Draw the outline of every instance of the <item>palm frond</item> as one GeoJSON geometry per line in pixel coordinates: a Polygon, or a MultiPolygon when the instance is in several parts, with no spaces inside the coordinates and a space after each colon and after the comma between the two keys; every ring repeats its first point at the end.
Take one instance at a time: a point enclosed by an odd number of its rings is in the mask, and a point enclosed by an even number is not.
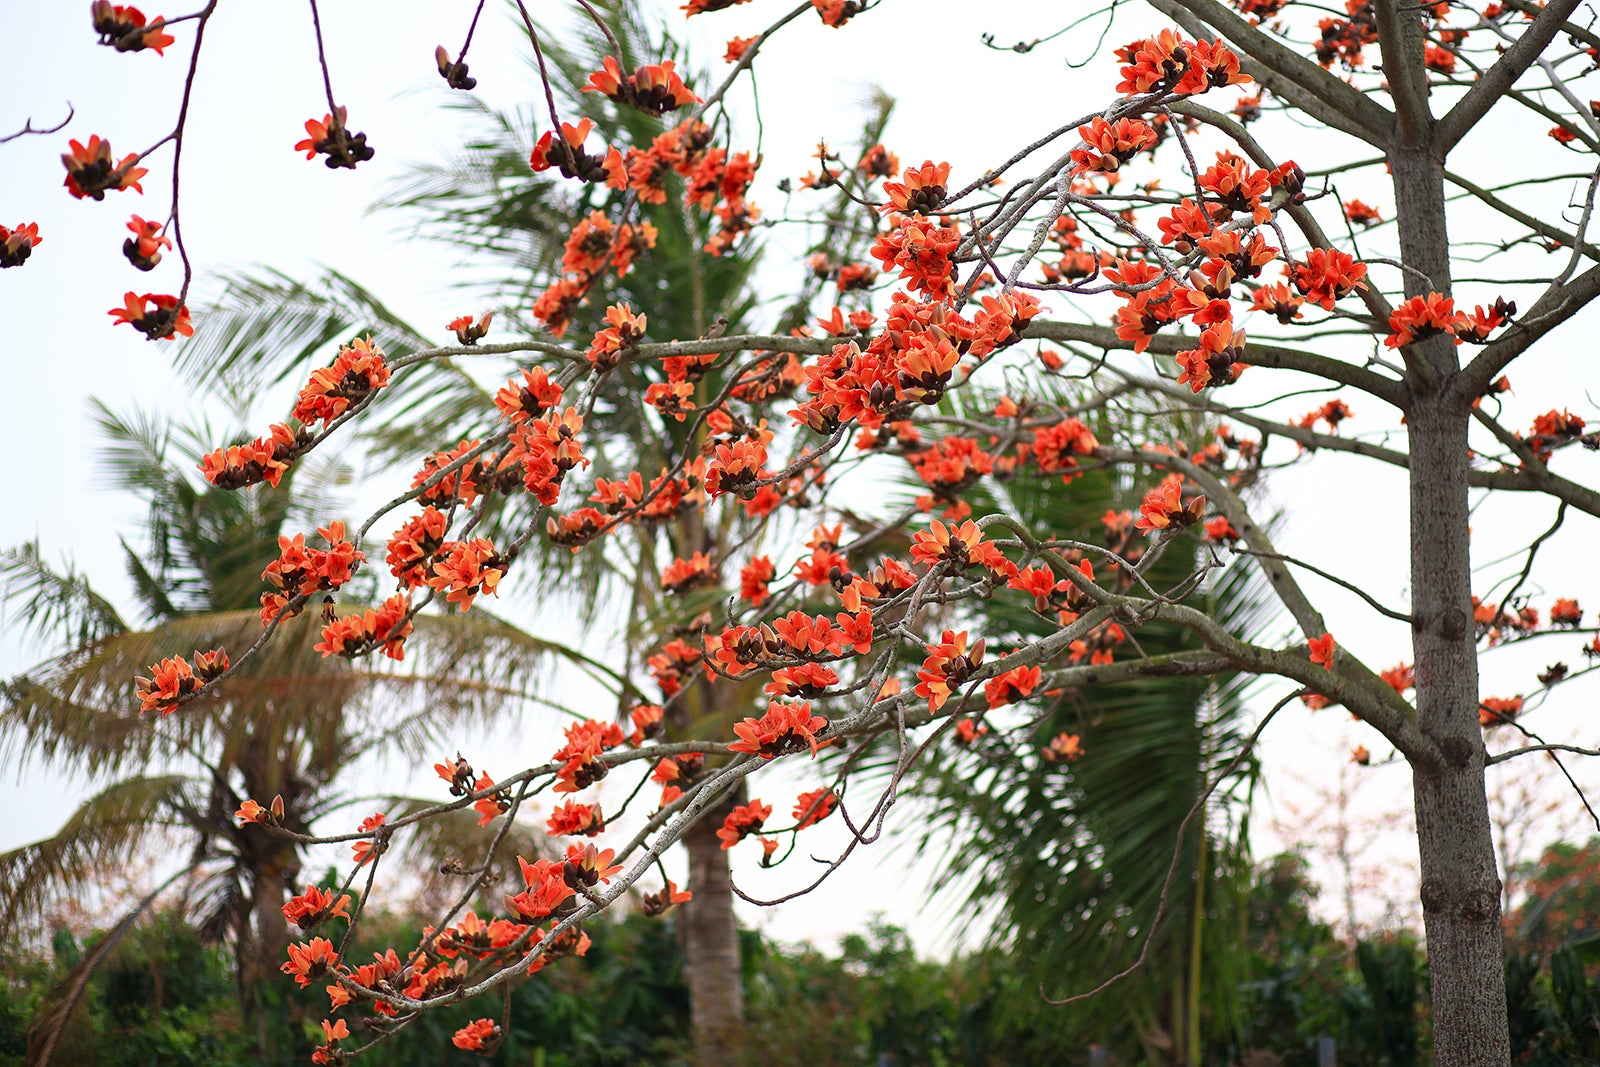
{"type": "Polygon", "coordinates": [[[206,315],[207,327],[177,349],[177,369],[199,387],[219,387],[247,408],[263,392],[308,373],[328,347],[366,330],[387,350],[397,354],[428,346],[426,338],[355,281],[331,269],[307,281],[264,267],[257,273],[238,273],[225,277],[223,294],[206,315]]]}
{"type": "Polygon", "coordinates": [[[52,899],[94,884],[105,871],[126,862],[148,836],[161,827],[189,784],[183,775],[125,778],[83,802],[54,836],[0,855],[0,932],[10,931],[17,922],[38,918],[52,899]]]}
{"type": "MultiPolygon", "coordinates": [[[[168,492],[171,481],[183,478],[184,474],[171,466],[169,457],[175,425],[143,410],[135,409],[127,414],[119,414],[98,397],[90,397],[92,419],[102,440],[97,450],[97,469],[108,488],[131,489],[147,499],[168,492]]],[[[198,455],[189,458],[192,463],[198,455]]]]}
{"type": "Polygon", "coordinates": [[[124,539],[119,537],[119,542],[124,552],[125,568],[147,618],[169,618],[180,614],[179,610],[172,600],[165,582],[156,575],[151,573],[144,559],[124,539]]]}
{"type": "MultiPolygon", "coordinates": [[[[284,524],[289,496],[282,485],[278,493],[254,492],[234,493],[202,486],[193,470],[219,436],[208,424],[164,423],[154,414],[137,409],[120,414],[98,399],[91,401],[104,443],[99,450],[99,464],[118,485],[131,489],[147,503],[146,550],[138,555],[124,543],[128,570],[149,620],[255,603],[260,568],[275,551],[275,541],[284,524]]],[[[326,464],[309,465],[314,474],[326,464]]]]}
{"type": "Polygon", "coordinates": [[[110,601],[94,590],[86,578],[69,566],[62,573],[44,561],[38,541],[17,547],[0,550],[0,621],[20,627],[36,644],[75,647],[93,644],[128,628],[110,601]]]}
{"type": "MultiPolygon", "coordinates": [[[[1128,996],[1162,1003],[1171,982],[1185,983],[1191,932],[1199,924],[1208,947],[1213,941],[1195,907],[1195,871],[1205,856],[1208,915],[1232,907],[1224,898],[1246,851],[1240,834],[1256,767],[1253,758],[1241,758],[1228,783],[1179,838],[1179,829],[1210,777],[1241,752],[1247,733],[1247,678],[1223,674],[1214,678],[1167,677],[1082,687],[988,716],[993,734],[919,770],[908,783],[926,815],[918,851],[943,859],[947,881],[962,898],[951,913],[971,933],[988,924],[995,940],[1030,947],[1034,981],[1047,978],[1053,992],[1076,992],[1129,965],[1153,931],[1151,963],[1128,996]],[[1086,754],[1071,765],[1041,760],[1038,751],[1062,732],[1079,734],[1086,754]],[[1157,925],[1157,904],[1175,853],[1179,872],[1157,925]]],[[[1100,542],[1104,512],[1135,505],[1143,489],[1105,471],[1090,471],[1070,481],[1021,475],[1003,484],[983,482],[962,496],[978,515],[999,511],[1025,519],[1037,535],[1100,542]]],[[[1273,609],[1253,568],[1235,566],[1221,571],[1194,598],[1203,610],[1245,638],[1269,623],[1273,609]]],[[[998,595],[953,615],[945,624],[969,628],[998,647],[1036,640],[1056,629],[1023,598],[998,595]]],[[[1173,588],[1194,572],[1202,557],[1197,541],[1174,542],[1146,575],[1157,588],[1173,588]]],[[[1196,637],[1172,625],[1151,624],[1137,630],[1139,649],[1123,645],[1118,659],[1198,648],[1196,637]]],[[[947,400],[954,411],[991,407],[994,398],[971,391],[947,400]]],[[[1070,391],[1030,381],[1028,396],[1070,404],[1070,391]]],[[[893,752],[854,756],[880,773],[893,763],[893,752]]],[[[927,490],[912,475],[902,485],[906,498],[927,490]]],[[[1215,1020],[1229,1018],[1225,995],[1211,1009],[1215,1020]]],[[[1186,425],[1175,427],[1181,438],[1200,432],[1186,425]]]]}

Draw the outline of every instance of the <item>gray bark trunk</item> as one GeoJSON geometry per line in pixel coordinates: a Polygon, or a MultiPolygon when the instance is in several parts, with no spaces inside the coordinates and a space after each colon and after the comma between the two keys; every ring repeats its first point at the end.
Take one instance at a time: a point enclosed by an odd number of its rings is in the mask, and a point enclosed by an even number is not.
{"type": "MultiPolygon", "coordinates": [[[[1448,388],[1460,365],[1452,338],[1442,335],[1413,346],[1408,356],[1410,475],[1410,552],[1417,725],[1437,745],[1442,758],[1434,765],[1413,764],[1413,783],[1437,1067],[1501,1067],[1510,1063],[1501,936],[1500,889],[1485,789],[1485,750],[1478,718],[1479,688],[1476,642],[1472,617],[1467,473],[1469,410],[1448,388]]],[[[1428,143],[1408,143],[1399,131],[1390,157],[1395,193],[1407,296],[1451,292],[1442,164],[1428,143]]],[[[1432,129],[1406,132],[1431,142],[1432,129]]]]}
{"type": "Polygon", "coordinates": [[[699,1067],[728,1067],[736,1062],[737,1046],[743,1023],[743,998],[741,964],[727,853],[721,849],[716,833],[721,820],[707,816],[694,825],[683,837],[690,861],[689,888],[694,898],[679,910],[686,962],[684,975],[689,988],[696,1063],[699,1067]]]}
{"type": "Polygon", "coordinates": [[[1411,518],[1414,638],[1419,726],[1438,745],[1443,758],[1438,766],[1412,768],[1421,873],[1421,889],[1430,973],[1437,1067],[1499,1067],[1510,1062],[1503,969],[1500,894],[1484,780],[1485,751],[1478,719],[1478,676],[1471,610],[1467,539],[1466,414],[1419,407],[1411,409],[1409,421],[1412,461],[1411,518]]]}

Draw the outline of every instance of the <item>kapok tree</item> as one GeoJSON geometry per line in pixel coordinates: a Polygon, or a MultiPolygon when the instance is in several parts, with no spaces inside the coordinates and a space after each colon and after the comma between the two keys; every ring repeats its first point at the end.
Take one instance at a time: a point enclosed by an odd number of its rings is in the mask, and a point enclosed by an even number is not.
{"type": "MultiPolygon", "coordinates": [[[[581,924],[653,876],[663,853],[714,810],[726,849],[758,836],[764,863],[823,817],[847,819],[852,840],[826,874],[881,831],[904,771],[935,747],[1027,725],[1012,705],[1041,704],[1074,687],[1168,674],[1251,673],[1292,683],[1256,734],[1293,701],[1340,705],[1371,727],[1413,771],[1437,1063],[1509,1063],[1501,964],[1500,899],[1483,781],[1490,738],[1528,731],[1519,719],[1553,687],[1589,670],[1549,669],[1517,698],[1481,695],[1477,660],[1490,647],[1584,629],[1575,599],[1555,600],[1545,624],[1516,581],[1494,604],[1475,599],[1468,511],[1474,492],[1536,494],[1560,508],[1600,517],[1600,494],[1561,472],[1569,445],[1600,443],[1557,401],[1527,429],[1499,418],[1506,369],[1600,294],[1600,249],[1589,242],[1600,110],[1584,100],[1600,54],[1600,36],[1571,20],[1578,1],[1408,4],[1347,0],[1344,15],[1284,0],[1147,0],[1173,26],[1115,49],[1106,96],[1080,114],[1049,113],[1036,140],[1001,148],[984,171],[954,176],[940,145],[915,145],[916,167],[877,144],[847,158],[825,146],[802,186],[851,201],[872,224],[870,260],[795,265],[802,295],[824,274],[841,302],[791,332],[652,337],[650,307],[610,306],[604,328],[571,344],[563,336],[603,274],[653,252],[634,222],[640,203],[675,202],[716,219],[710,250],[735,248],[762,220],[749,195],[760,162],[716,109],[774,32],[872,32],[876,4],[813,0],[728,47],[729,75],[701,99],[668,61],[629,70],[608,61],[582,88],[663,119],[648,142],[592,145],[589,124],[563,121],[553,94],[530,165],[584,186],[600,214],[581,221],[532,316],[545,331],[484,343],[488,319],[451,322],[457,342],[395,358],[355,337],[304,385],[288,421],[206,457],[206,477],[241,492],[268,492],[288,467],[356,420],[380,418],[389,383],[430,360],[527,352],[535,363],[503,387],[477,438],[444,447],[355,532],[289,539],[265,569],[261,635],[246,649],[154,664],[137,686],[144,710],[169,714],[231,677],[309,603],[323,604],[325,655],[401,657],[411,620],[429,605],[463,613],[504,586],[537,593],[535,539],[586,553],[623,534],[674,549],[659,584],[685,607],[647,659],[650,680],[620,684],[621,722],[576,723],[548,762],[489,782],[462,760],[440,764],[458,798],[396,820],[379,813],[330,842],[352,842],[350,923],[338,943],[318,935],[292,947],[284,969],[302,986],[325,985],[333,1005],[373,1008],[380,1041],[435,1006],[483,994],[584,948],[581,924]],[[585,839],[608,833],[586,791],[612,772],[665,786],[658,805],[631,837],[571,845],[564,862],[534,860],[495,917],[468,910],[486,882],[477,876],[417,946],[380,946],[373,963],[357,963],[355,931],[394,834],[466,804],[508,825],[539,792],[563,793],[547,829],[585,839]],[[1410,605],[1384,606],[1331,561],[1301,562],[1277,551],[1247,491],[1263,470],[1336,450],[1408,472],[1410,605]],[[1107,514],[1103,539],[1073,541],[1006,509],[1006,484],[1026,480],[1064,494],[1088,469],[1113,469],[1133,487],[1132,508],[1107,514]],[[1298,578],[1307,571],[1358,592],[1373,610],[1411,625],[1411,661],[1379,672],[1342,648],[1298,578]],[[1203,610],[1203,594],[1226,567],[1257,567],[1299,634],[1281,646],[1241,640],[1203,610]],[[828,778],[793,801],[760,798],[763,769],[883,736],[897,753],[892,779],[845,801],[853,760],[827,761],[828,778]],[[595,422],[648,419],[682,444],[660,467],[587,478],[595,422]],[[369,561],[363,539],[374,528],[390,532],[384,559],[397,591],[376,610],[340,612],[338,588],[369,561]],[[1498,185],[1455,168],[1466,147],[1492,140],[1496,157],[1573,152],[1574,174],[1543,168],[1498,185]],[[693,735],[687,713],[761,681],[767,698],[724,736],[693,735]],[[897,515],[849,486],[908,463],[928,488],[915,507],[897,515]],[[1057,625],[1043,638],[982,631],[983,601],[1015,597],[1057,625]],[[1177,538],[1203,538],[1203,564],[1177,584],[1152,584],[1153,565],[1177,538]],[[1298,164],[1271,146],[1278,115],[1327,132],[1298,164]],[[1387,167],[1394,193],[1379,207],[1338,197],[1337,181],[1387,167]],[[1471,210],[1476,278],[1455,291],[1454,205],[1471,210]],[[1203,650],[1150,655],[1138,631],[1157,622],[1192,631],[1203,650]],[[1341,393],[1302,418],[1290,393],[1307,383],[1341,393]],[[522,507],[521,524],[495,539],[484,535],[501,502],[522,507]],[[692,536],[738,511],[752,521],[738,538],[692,536]],[[1340,431],[1354,417],[1388,431],[1382,444],[1340,431]],[[631,408],[600,402],[619,379],[634,387],[631,408]],[[803,552],[755,552],[812,529],[803,552]],[[1541,191],[1559,178],[1576,191],[1572,208],[1541,191]],[[980,486],[998,506],[970,511],[980,486]]],[[[98,136],[64,156],[75,197],[136,190],[166,143],[182,149],[185,107],[152,151],[118,159],[98,136]]],[[[181,22],[194,21],[186,102],[205,24],[227,5],[164,22],[103,2],[92,5],[102,41],[126,51],[172,47],[181,22]]],[[[299,147],[331,168],[369,166],[373,151],[337,103],[327,77],[327,110],[299,147]]],[[[187,264],[177,294],[129,294],[114,316],[157,340],[189,331],[187,264]]],[[[135,218],[130,260],[152,266],[168,238],[182,250],[175,197],[164,225],[135,218]]],[[[1087,729],[1020,758],[1051,760],[1065,776],[1095,749],[1087,729]]],[[[359,1049],[344,1018],[328,1020],[317,1062],[340,1062],[359,1049]]],[[[491,1050],[504,1024],[487,1015],[455,1036],[465,1049],[491,1050]]],[[[449,86],[470,91],[464,47],[435,57],[449,86]]],[[[307,931],[338,908],[320,897],[287,904],[307,931]]],[[[26,260],[37,230],[7,231],[7,262],[26,260]]],[[[670,880],[644,898],[655,915],[685,900],[670,880]]],[[[284,834],[270,806],[251,801],[239,818],[284,834]]],[[[734,6],[729,0],[690,0],[690,16],[734,6]]],[[[523,5],[514,28],[540,41],[523,5]]]]}

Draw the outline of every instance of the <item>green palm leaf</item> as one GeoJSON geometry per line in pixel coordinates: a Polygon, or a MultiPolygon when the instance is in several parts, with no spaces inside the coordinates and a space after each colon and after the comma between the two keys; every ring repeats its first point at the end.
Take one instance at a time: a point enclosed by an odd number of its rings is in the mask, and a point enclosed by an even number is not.
{"type": "Polygon", "coordinates": [[[0,550],[0,620],[26,631],[38,642],[77,645],[91,644],[128,628],[111,603],[92,588],[86,578],[78,574],[69,566],[63,574],[44,561],[39,543],[33,542],[14,548],[0,550]]]}
{"type": "MultiPolygon", "coordinates": [[[[1247,735],[1246,677],[1223,675],[1210,678],[1164,677],[1071,689],[995,715],[993,736],[925,763],[909,782],[926,820],[917,849],[944,862],[955,922],[969,934],[986,929],[1025,963],[1033,989],[1042,981],[1053,997],[1082,992],[1133,963],[1149,935],[1150,961],[1125,989],[1086,1014],[1059,1014],[1030,995],[1009,1003],[1010,1029],[1031,1036],[1041,1057],[1058,1056],[1086,1041],[1151,1034],[1166,1012],[1158,1006],[1186,987],[1198,929],[1208,975],[1227,970],[1227,938],[1214,929],[1217,916],[1229,914],[1246,855],[1243,831],[1256,769],[1253,757],[1243,756],[1226,783],[1180,841],[1178,831],[1212,776],[1240,753],[1247,735]],[[1087,753],[1071,765],[1046,762],[1038,754],[1059,733],[1078,734],[1087,753]],[[1179,869],[1157,923],[1158,904],[1176,851],[1179,869]],[[1202,914],[1195,911],[1199,884],[1206,885],[1202,914]]],[[[1144,489],[1092,470],[1064,485],[1056,478],[1022,477],[999,485],[987,480],[964,495],[977,517],[998,511],[1023,518],[1036,534],[1099,543],[1105,511],[1135,506],[1144,489]]],[[[1040,617],[1024,597],[997,595],[943,624],[972,630],[997,650],[1054,633],[1054,622],[1040,617]]],[[[1251,569],[1224,569],[1200,594],[1206,611],[1246,638],[1270,623],[1274,610],[1251,569]]],[[[1200,648],[1196,638],[1173,625],[1151,624],[1137,630],[1137,642],[1117,649],[1118,660],[1200,648]]],[[[1146,574],[1158,590],[1177,586],[1201,559],[1197,541],[1179,541],[1146,574]]],[[[1209,1026],[1226,1033],[1235,985],[1208,984],[1209,1026]]],[[[1046,403],[1069,404],[1070,394],[1030,380],[1026,395],[1046,403]]],[[[994,397],[973,394],[948,401],[954,412],[992,407],[994,397]]],[[[879,749],[864,765],[882,771],[892,764],[893,753],[879,749]]],[[[1168,426],[1163,436],[1198,437],[1204,427],[1168,426]]],[[[926,489],[913,479],[905,483],[907,497],[926,489]]]]}
{"type": "Polygon", "coordinates": [[[179,774],[148,777],[138,776],[121,779],[79,805],[55,836],[0,854],[0,932],[11,931],[18,923],[38,919],[46,906],[61,893],[70,893],[99,884],[106,872],[125,863],[153,834],[179,823],[177,812],[189,780],[179,774]]]}

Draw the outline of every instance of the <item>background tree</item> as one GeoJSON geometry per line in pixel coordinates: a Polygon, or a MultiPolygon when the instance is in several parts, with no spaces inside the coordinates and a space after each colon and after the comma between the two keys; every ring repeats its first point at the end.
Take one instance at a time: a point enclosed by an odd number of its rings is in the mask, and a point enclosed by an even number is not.
{"type": "MultiPolygon", "coordinates": [[[[1029,1055],[1040,1062],[1072,1056],[1091,1043],[1142,1045],[1149,1062],[1200,1063],[1203,1049],[1237,1044],[1245,946],[1236,934],[1248,892],[1248,815],[1259,769],[1247,746],[1245,676],[1186,676],[1181,673],[1110,686],[1067,687],[1010,723],[999,711],[984,720],[986,733],[942,761],[918,767],[918,782],[933,804],[919,847],[940,857],[953,892],[967,893],[958,913],[968,934],[990,921],[1035,984],[1097,984],[1144,954],[1149,962],[1130,983],[1138,989],[1064,1026],[1028,1001],[1000,1004],[1035,1041],[1029,1055]],[[1084,758],[1036,759],[1067,735],[1093,744],[1084,758]],[[1163,904],[1173,854],[1196,878],[1163,904]],[[1211,801],[1199,803],[1211,775],[1226,771],[1226,782],[1211,801]],[[1147,947],[1140,936],[1152,923],[1161,927],[1147,947]]],[[[1069,495],[1033,481],[976,487],[965,496],[976,515],[1025,514],[1034,535],[1102,543],[1136,561],[1140,550],[1120,543],[1138,497],[1104,470],[1077,478],[1069,495]]],[[[1269,596],[1253,572],[1239,570],[1209,592],[1208,612],[1242,640],[1263,632],[1271,612],[1269,596]]],[[[970,623],[1001,647],[1038,641],[1059,627],[1056,618],[1033,605],[995,598],[980,602],[970,623]]],[[[1156,585],[1175,586],[1195,570],[1204,549],[1193,543],[1172,545],[1145,574],[1156,585]]],[[[1199,640],[1179,627],[1150,626],[1139,637],[1148,655],[1199,651],[1199,640]]],[[[997,398],[972,394],[956,401],[961,416],[980,419],[997,398]]],[[[1072,399],[1065,390],[1038,398],[1065,407],[1072,399]]]]}
{"type": "MultiPolygon", "coordinates": [[[[56,900],[105,886],[106,873],[146,854],[182,858],[159,867],[159,883],[72,969],[54,996],[56,1012],[39,1020],[36,1063],[46,1063],[83,996],[89,977],[169,887],[181,886],[183,905],[200,937],[232,945],[238,996],[263,1058],[287,1053],[276,1032],[283,1016],[267,1014],[291,925],[281,909],[300,881],[306,850],[301,842],[240,823],[236,813],[247,797],[283,798],[284,826],[304,835],[331,813],[365,802],[398,814],[427,804],[400,796],[357,799],[346,794],[349,771],[377,751],[436,758],[447,732],[501,718],[531,692],[538,664],[565,650],[491,618],[421,617],[411,669],[395,670],[323,656],[313,648],[321,625],[313,619],[292,620],[270,654],[252,660],[236,690],[159,730],[132,707],[130,666],[186,648],[236,646],[260,629],[260,560],[291,524],[335,507],[340,469],[310,467],[271,495],[242,495],[195,485],[196,445],[210,430],[163,426],[150,416],[120,416],[101,405],[96,416],[107,441],[102,467],[115,483],[133,489],[149,507],[145,548],[123,545],[140,602],[132,624],[80,574],[53,569],[34,544],[0,554],[0,606],[55,653],[36,668],[7,682],[0,714],[0,743],[13,761],[38,760],[101,787],[48,839],[0,855],[0,929],[10,935],[35,923],[56,900]]],[[[490,838],[462,811],[409,842],[425,857],[457,857],[490,838]]],[[[537,849],[537,842],[518,834],[521,849],[537,849]]]]}

